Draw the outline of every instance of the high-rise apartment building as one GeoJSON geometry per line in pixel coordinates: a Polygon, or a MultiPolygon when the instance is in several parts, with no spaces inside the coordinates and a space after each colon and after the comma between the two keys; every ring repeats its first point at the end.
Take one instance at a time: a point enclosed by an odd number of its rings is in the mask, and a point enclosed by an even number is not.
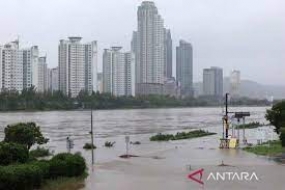
{"type": "Polygon", "coordinates": [[[97,76],[97,92],[102,93],[103,93],[103,73],[101,72],[102,73],[98,73],[97,76]]]}
{"type": "Polygon", "coordinates": [[[125,78],[126,84],[125,95],[128,96],[135,96],[135,63],[135,54],[132,52],[129,52],[125,53],[125,70],[126,74],[125,78]]]}
{"type": "Polygon", "coordinates": [[[26,49],[23,50],[23,88],[29,88],[33,85],[36,89],[40,89],[38,87],[38,70],[39,54],[39,50],[37,46],[33,46],[33,47],[26,49]]]}
{"type": "MultiPolygon", "coordinates": [[[[134,55],[135,59],[135,67],[138,67],[138,62],[139,64],[138,58],[138,54],[137,56],[138,52],[138,35],[137,31],[133,31],[131,43],[131,51],[134,55]]],[[[139,79],[140,78],[136,77],[137,75],[135,76],[136,78],[134,79],[137,81],[139,81],[139,79]]]]}
{"type": "Polygon", "coordinates": [[[203,94],[206,96],[211,96],[219,98],[223,96],[223,70],[220,68],[216,67],[212,67],[203,70],[203,94]]]}
{"type": "Polygon", "coordinates": [[[51,91],[51,92],[58,91],[59,89],[58,85],[59,83],[59,78],[58,67],[50,69],[50,84],[49,86],[51,87],[49,87],[51,91]]]}
{"type": "Polygon", "coordinates": [[[230,77],[230,94],[232,97],[236,97],[240,96],[240,88],[241,82],[240,75],[240,71],[236,70],[235,70],[231,72],[230,77]]]}
{"type": "Polygon", "coordinates": [[[92,91],[97,91],[97,42],[95,41],[85,44],[80,43],[82,37],[69,37],[69,40],[60,40],[59,49],[59,90],[63,92],[63,93],[72,97],[76,97],[79,93],[79,92],[83,90],[92,93],[92,91]]]}
{"type": "Polygon", "coordinates": [[[110,93],[115,96],[130,96],[130,95],[134,96],[135,94],[135,58],[133,53],[132,52],[124,53],[120,51],[122,47],[113,47],[110,49],[105,49],[103,55],[103,92],[110,93]]]}
{"type": "Polygon", "coordinates": [[[21,92],[23,88],[23,51],[19,49],[19,41],[14,41],[12,42],[7,44],[2,47],[0,47],[0,57],[1,79],[1,90],[15,90],[19,92],[21,92]]]}
{"type": "Polygon", "coordinates": [[[2,48],[0,45],[0,89],[11,90],[16,90],[20,92],[25,88],[29,88],[33,86],[38,90],[38,73],[39,51],[38,46],[33,46],[29,48],[21,49],[19,45],[19,39],[6,44],[2,48]]]}
{"type": "Polygon", "coordinates": [[[39,57],[38,62],[38,84],[37,91],[40,92],[45,92],[49,90],[49,85],[48,87],[49,81],[49,71],[47,65],[46,57],[39,57]]]}
{"type": "Polygon", "coordinates": [[[179,45],[176,49],[176,77],[181,89],[181,96],[187,97],[188,96],[193,96],[193,52],[192,45],[184,40],[180,40],[179,45]]]}
{"type": "Polygon", "coordinates": [[[171,33],[169,29],[164,29],[164,71],[165,79],[171,79],[172,77],[172,42],[171,33]]]}
{"type": "Polygon", "coordinates": [[[164,66],[165,62],[164,54],[165,56],[164,47],[164,29],[163,20],[159,14],[154,2],[144,1],[138,8],[137,14],[138,18],[137,39],[137,48],[136,61],[137,59],[136,68],[136,93],[140,95],[149,94],[162,94],[163,92],[161,86],[163,86],[164,80],[164,66]]]}

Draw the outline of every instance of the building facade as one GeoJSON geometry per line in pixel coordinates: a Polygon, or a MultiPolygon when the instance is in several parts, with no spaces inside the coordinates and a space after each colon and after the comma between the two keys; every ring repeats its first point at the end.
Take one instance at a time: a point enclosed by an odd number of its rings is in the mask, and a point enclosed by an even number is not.
{"type": "Polygon", "coordinates": [[[154,2],[144,1],[138,8],[137,14],[138,18],[137,39],[137,46],[136,61],[137,59],[136,68],[136,94],[140,95],[149,94],[156,91],[152,90],[156,84],[158,87],[164,84],[164,67],[165,61],[164,54],[165,56],[164,47],[164,31],[163,20],[159,14],[154,2]],[[147,88],[149,83],[149,89],[147,88]]]}
{"type": "Polygon", "coordinates": [[[233,97],[239,97],[240,95],[240,88],[241,84],[240,71],[236,70],[235,70],[231,72],[230,77],[230,95],[233,97]]]}
{"type": "Polygon", "coordinates": [[[132,52],[124,53],[120,51],[122,47],[113,47],[110,49],[105,49],[103,55],[103,92],[108,93],[110,93],[115,96],[134,96],[135,94],[135,58],[133,53],[132,52]]]}
{"type": "Polygon", "coordinates": [[[49,70],[47,66],[47,58],[45,57],[39,57],[38,62],[38,84],[37,91],[40,92],[45,92],[49,90],[49,70]]]}
{"type": "Polygon", "coordinates": [[[212,67],[203,70],[203,95],[207,96],[211,96],[219,98],[223,96],[223,70],[220,68],[216,67],[212,67]]]}
{"type": "Polygon", "coordinates": [[[39,54],[39,50],[37,46],[33,46],[33,47],[26,49],[23,50],[23,88],[29,88],[33,86],[36,88],[34,89],[38,89],[38,70],[39,54]]]}
{"type": "Polygon", "coordinates": [[[96,41],[86,44],[81,44],[81,37],[69,37],[69,40],[60,40],[59,49],[59,90],[63,92],[63,93],[72,97],[76,97],[80,91],[88,91],[91,95],[92,91],[97,91],[97,47],[97,43],[96,41]]]}
{"type": "Polygon", "coordinates": [[[135,55],[132,51],[130,52],[126,52],[125,55],[125,70],[126,74],[125,79],[126,84],[125,95],[128,96],[135,96],[135,63],[135,55]]]}
{"type": "Polygon", "coordinates": [[[177,80],[180,84],[181,90],[181,96],[186,97],[193,96],[193,52],[192,45],[184,40],[180,40],[179,45],[176,49],[176,76],[177,80]]]}
{"type": "Polygon", "coordinates": [[[0,56],[1,60],[0,62],[1,70],[1,74],[2,76],[0,80],[1,80],[1,90],[15,90],[19,92],[21,92],[22,91],[24,82],[23,81],[23,50],[19,50],[19,43],[18,41],[14,41],[12,42],[7,44],[3,47],[1,48],[0,46],[0,56]]]}
{"type": "Polygon", "coordinates": [[[180,97],[181,93],[180,95],[180,86],[177,82],[173,76],[172,78],[168,78],[165,82],[163,88],[163,94],[168,96],[175,97],[180,97]]]}
{"type": "Polygon", "coordinates": [[[49,87],[51,92],[54,92],[59,90],[59,78],[58,67],[50,69],[50,83],[49,87]]]}
{"type": "Polygon", "coordinates": [[[172,46],[172,42],[171,33],[169,29],[164,29],[164,71],[165,79],[167,80],[172,78],[172,46]]]}

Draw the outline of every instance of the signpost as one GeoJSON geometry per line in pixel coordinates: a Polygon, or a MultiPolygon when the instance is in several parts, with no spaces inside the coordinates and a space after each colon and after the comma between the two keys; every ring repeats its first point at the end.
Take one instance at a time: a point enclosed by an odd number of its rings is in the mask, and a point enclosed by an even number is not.
{"type": "Polygon", "coordinates": [[[129,136],[125,136],[126,149],[126,153],[127,157],[129,154],[129,147],[130,137],[129,136]]]}

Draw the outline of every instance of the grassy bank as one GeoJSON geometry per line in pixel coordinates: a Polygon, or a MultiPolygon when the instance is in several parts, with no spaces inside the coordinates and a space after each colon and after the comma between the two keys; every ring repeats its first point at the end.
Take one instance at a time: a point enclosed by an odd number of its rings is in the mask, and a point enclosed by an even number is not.
{"type": "Polygon", "coordinates": [[[276,140],[277,141],[270,141],[263,143],[259,145],[257,145],[250,147],[246,147],[242,149],[244,150],[258,155],[269,156],[277,156],[279,154],[283,153],[283,150],[281,146],[281,142],[276,140]]]}
{"type": "Polygon", "coordinates": [[[254,122],[250,122],[250,123],[239,125],[234,128],[239,129],[252,129],[257,128],[262,126],[266,126],[265,125],[264,123],[254,122]]]}
{"type": "Polygon", "coordinates": [[[48,180],[40,190],[79,190],[85,187],[84,181],[87,175],[85,173],[84,176],[68,178],[66,177],[59,178],[55,180],[48,180]]]}
{"type": "Polygon", "coordinates": [[[215,133],[214,133],[202,130],[194,130],[196,131],[184,132],[179,132],[174,135],[172,134],[162,134],[160,133],[151,137],[150,136],[150,141],[162,141],[177,140],[188,139],[201,137],[211,135],[217,134],[215,133]]]}

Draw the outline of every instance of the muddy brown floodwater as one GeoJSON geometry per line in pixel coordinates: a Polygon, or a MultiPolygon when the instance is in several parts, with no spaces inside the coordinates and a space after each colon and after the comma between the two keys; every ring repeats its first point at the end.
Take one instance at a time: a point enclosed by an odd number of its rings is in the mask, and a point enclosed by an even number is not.
{"type": "MultiPolygon", "coordinates": [[[[183,108],[179,109],[146,109],[124,110],[98,110],[93,112],[94,123],[95,143],[97,147],[95,151],[95,165],[91,167],[91,152],[82,149],[83,145],[90,140],[90,111],[62,111],[40,112],[14,112],[0,113],[0,139],[2,139],[4,127],[8,124],[23,121],[35,121],[41,126],[44,133],[51,141],[45,146],[56,152],[66,151],[66,136],[74,140],[75,146],[72,152],[81,152],[89,164],[89,175],[85,183],[85,190],[112,190],[116,189],[135,190],[188,190],[192,189],[219,190],[229,189],[238,190],[256,189],[261,190],[285,190],[285,184],[284,178],[285,174],[284,167],[265,157],[261,157],[239,150],[222,150],[218,148],[222,130],[221,124],[222,108],[183,108]],[[174,133],[192,129],[203,129],[219,133],[215,135],[195,139],[164,142],[150,142],[148,137],[159,132],[174,133]],[[125,154],[125,135],[130,135],[130,141],[140,141],[141,145],[129,145],[131,154],[141,156],[128,159],[119,158],[120,155],[125,154]],[[187,178],[190,173],[203,169],[202,176],[197,175],[193,176],[202,181],[203,185],[187,178]],[[115,141],[115,147],[111,148],[103,147],[105,141],[115,141]],[[220,167],[221,163],[228,166],[220,167]]],[[[231,111],[251,111],[251,116],[246,121],[258,121],[262,123],[266,123],[264,116],[267,107],[240,107],[231,109],[231,111]]],[[[249,143],[256,143],[261,134],[256,129],[250,129],[245,131],[249,143]]],[[[264,141],[277,138],[272,126],[262,127],[264,141]]]]}

